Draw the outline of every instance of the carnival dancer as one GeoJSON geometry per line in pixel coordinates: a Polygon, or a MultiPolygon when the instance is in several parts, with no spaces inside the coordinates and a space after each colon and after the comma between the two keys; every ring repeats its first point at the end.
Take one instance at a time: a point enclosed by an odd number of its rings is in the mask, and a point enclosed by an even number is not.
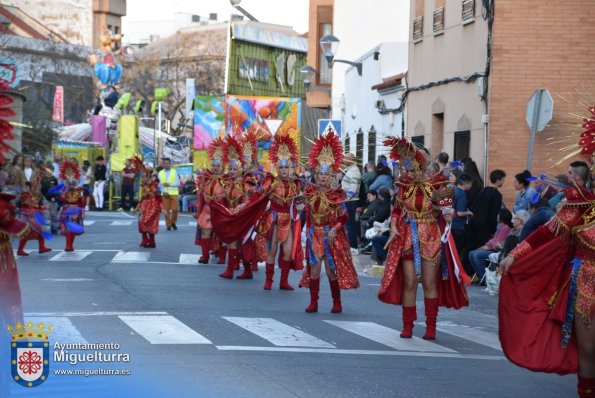
{"type": "Polygon", "coordinates": [[[197,190],[197,232],[195,244],[200,245],[202,254],[198,261],[199,263],[206,264],[209,262],[210,252],[213,246],[219,258],[217,264],[224,264],[226,255],[227,248],[222,244],[212,232],[213,228],[211,218],[210,203],[214,201],[221,202],[225,200],[225,190],[223,176],[223,150],[224,142],[221,138],[217,138],[209,144],[208,153],[208,157],[211,161],[211,169],[204,170],[197,178],[196,182],[197,190]]]}
{"type": "Polygon", "coordinates": [[[156,248],[155,236],[158,232],[162,201],[159,186],[160,182],[158,177],[153,172],[152,167],[143,164],[142,160],[136,155],[132,161],[136,173],[141,175],[141,192],[138,207],[139,213],[138,227],[142,237],[139,247],[152,248],[156,248]]]}
{"type": "Polygon", "coordinates": [[[38,249],[40,254],[43,253],[50,252],[52,249],[45,246],[45,238],[51,238],[51,233],[44,231],[46,222],[42,214],[44,207],[39,204],[40,199],[34,195],[31,191],[22,191],[19,196],[19,200],[20,204],[19,209],[19,218],[28,225],[31,227],[28,233],[20,239],[17,254],[19,256],[28,256],[28,254],[25,250],[26,243],[30,240],[34,240],[38,241],[38,249]]]}
{"type": "Polygon", "coordinates": [[[84,228],[83,223],[85,203],[82,192],[82,188],[78,186],[80,178],[80,171],[78,166],[74,161],[66,160],[60,164],[60,180],[63,181],[61,188],[61,193],[60,197],[63,204],[60,215],[60,229],[66,240],[65,251],[68,252],[74,251],[74,243],[75,237],[84,233],[84,228]]]}
{"type": "Polygon", "coordinates": [[[452,209],[441,211],[440,201],[452,204],[453,191],[447,187],[448,181],[440,175],[426,177],[427,156],[404,138],[388,138],[383,145],[391,147],[390,158],[399,162],[401,169],[401,176],[395,185],[398,191],[391,219],[391,225],[386,266],[378,296],[380,301],[390,304],[403,305],[403,328],[400,338],[412,338],[414,322],[417,318],[416,297],[419,277],[423,285],[426,322],[426,330],[423,338],[429,340],[436,339],[436,324],[439,306],[460,308],[469,304],[464,284],[469,283],[469,279],[462,269],[455,246],[449,231],[452,209]]]}
{"type": "MultiPolygon", "coordinates": [[[[508,359],[520,366],[536,371],[563,374],[578,373],[578,397],[595,397],[595,328],[593,324],[595,310],[595,195],[592,191],[594,182],[587,162],[577,161],[570,164],[568,175],[572,186],[565,189],[565,199],[558,206],[557,214],[545,225],[541,226],[518,245],[500,264],[502,276],[499,294],[499,335],[503,350],[508,359]]],[[[595,108],[592,108],[591,128],[581,141],[583,155],[595,156],[595,144],[589,144],[595,134],[595,108]]],[[[589,128],[588,123],[582,126],[589,128]]]]}
{"type": "Polygon", "coordinates": [[[270,200],[270,207],[259,226],[259,233],[267,237],[268,241],[268,251],[266,259],[266,276],[264,290],[271,290],[273,282],[276,256],[281,245],[282,251],[279,260],[279,267],[281,269],[280,290],[295,290],[288,282],[289,269],[299,270],[303,269],[303,254],[301,242],[301,224],[300,213],[304,208],[304,202],[301,192],[302,185],[300,179],[290,178],[291,167],[298,162],[298,151],[294,140],[288,135],[277,134],[274,138],[269,153],[270,160],[276,166],[277,176],[269,174],[264,178],[262,185],[263,190],[270,200]]]}
{"type": "Polygon", "coordinates": [[[21,295],[17,267],[12,248],[10,238],[13,236],[20,237],[27,236],[30,230],[27,224],[15,218],[15,207],[12,202],[16,196],[0,193],[0,306],[1,316],[7,323],[13,325],[19,322],[23,323],[23,317],[21,295]]]}
{"type": "Polygon", "coordinates": [[[309,166],[315,171],[317,178],[317,184],[310,183],[306,185],[304,192],[306,203],[306,223],[307,237],[306,248],[308,265],[302,276],[300,287],[309,287],[311,303],[305,310],[308,313],[317,312],[320,286],[320,275],[323,261],[329,282],[333,301],[331,313],[342,313],[342,307],[340,289],[350,289],[359,287],[359,282],[352,258],[345,228],[348,216],[343,204],[347,198],[346,194],[340,187],[331,188],[334,175],[339,172],[343,158],[341,141],[335,133],[330,133],[317,139],[313,145],[309,157],[309,166]]]}

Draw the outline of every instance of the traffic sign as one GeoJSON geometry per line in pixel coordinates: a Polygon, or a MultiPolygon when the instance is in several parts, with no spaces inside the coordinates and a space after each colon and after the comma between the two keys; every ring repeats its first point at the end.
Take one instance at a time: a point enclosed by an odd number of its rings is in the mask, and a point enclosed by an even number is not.
{"type": "Polygon", "coordinates": [[[336,133],[341,139],[342,129],[342,120],[326,119],[318,119],[318,132],[319,136],[324,136],[329,133],[336,133]]]}
{"type": "Polygon", "coordinates": [[[535,137],[536,131],[542,131],[552,119],[553,111],[553,100],[548,90],[544,89],[535,90],[528,102],[526,114],[526,120],[531,131],[528,155],[526,167],[527,170],[531,171],[535,137]]]}

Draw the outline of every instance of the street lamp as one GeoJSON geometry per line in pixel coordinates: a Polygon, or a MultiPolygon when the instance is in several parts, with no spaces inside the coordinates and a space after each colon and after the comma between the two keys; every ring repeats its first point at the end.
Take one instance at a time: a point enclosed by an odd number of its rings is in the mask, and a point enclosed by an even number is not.
{"type": "Polygon", "coordinates": [[[313,79],[316,72],[316,70],[308,65],[307,65],[300,68],[299,72],[301,76],[305,86],[306,90],[308,90],[311,84],[313,79]]]}
{"type": "Polygon", "coordinates": [[[334,59],[338,49],[340,41],[336,36],[330,35],[326,35],[320,39],[320,45],[324,55],[328,63],[328,67],[332,68],[333,64],[337,62],[347,64],[352,66],[356,68],[359,76],[362,76],[362,62],[355,62],[337,59],[334,59]]]}
{"type": "Polygon", "coordinates": [[[240,6],[241,0],[230,0],[231,5],[235,8],[252,21],[259,22],[258,20],[247,11],[240,6]]]}

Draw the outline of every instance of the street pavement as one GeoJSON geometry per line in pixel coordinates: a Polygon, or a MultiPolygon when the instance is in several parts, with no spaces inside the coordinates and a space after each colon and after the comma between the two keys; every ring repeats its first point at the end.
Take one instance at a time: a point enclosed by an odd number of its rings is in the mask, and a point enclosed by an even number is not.
{"type": "MultiPolygon", "coordinates": [[[[188,215],[180,215],[177,231],[167,231],[161,225],[155,249],[140,248],[135,213],[90,212],[86,220],[86,233],[75,241],[75,253],[63,253],[64,239],[57,235],[49,244],[54,251],[38,255],[35,241],[28,243],[29,256],[18,259],[26,321],[51,323],[55,326],[49,341],[64,343],[118,343],[120,353],[130,354],[130,363],[107,364],[83,362],[79,367],[91,369],[107,367],[133,370],[129,376],[67,376],[51,374],[41,386],[27,389],[11,382],[12,396],[17,397],[103,397],[350,397],[575,397],[576,377],[534,373],[515,366],[504,358],[497,336],[497,297],[491,297],[480,287],[468,287],[471,306],[459,311],[440,309],[437,341],[431,342],[420,339],[424,332],[423,295],[418,295],[418,319],[413,339],[399,339],[398,334],[402,325],[400,308],[380,303],[376,297],[381,279],[360,272],[360,289],[342,292],[343,314],[330,314],[331,298],[327,281],[322,279],[318,314],[306,314],[303,309],[309,304],[309,291],[296,288],[301,274],[293,272],[289,279],[297,291],[291,292],[278,290],[279,273],[277,269],[273,291],[263,291],[264,269],[256,272],[253,280],[225,280],[216,276],[225,269],[221,265],[196,263],[201,249],[194,245],[196,220],[188,215]]],[[[358,270],[370,265],[369,255],[357,257],[358,270]]],[[[69,364],[49,362],[51,369],[68,368],[69,364]]]]}

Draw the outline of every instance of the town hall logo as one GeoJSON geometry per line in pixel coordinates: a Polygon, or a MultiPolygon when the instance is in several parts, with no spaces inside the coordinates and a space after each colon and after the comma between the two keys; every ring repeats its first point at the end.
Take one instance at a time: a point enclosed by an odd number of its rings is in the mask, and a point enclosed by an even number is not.
{"type": "Polygon", "coordinates": [[[24,325],[19,322],[15,326],[9,325],[8,329],[11,335],[11,371],[13,380],[25,387],[36,387],[43,383],[47,378],[49,374],[49,341],[48,336],[52,331],[52,325],[45,326],[42,322],[35,326],[31,321],[24,325]]]}

